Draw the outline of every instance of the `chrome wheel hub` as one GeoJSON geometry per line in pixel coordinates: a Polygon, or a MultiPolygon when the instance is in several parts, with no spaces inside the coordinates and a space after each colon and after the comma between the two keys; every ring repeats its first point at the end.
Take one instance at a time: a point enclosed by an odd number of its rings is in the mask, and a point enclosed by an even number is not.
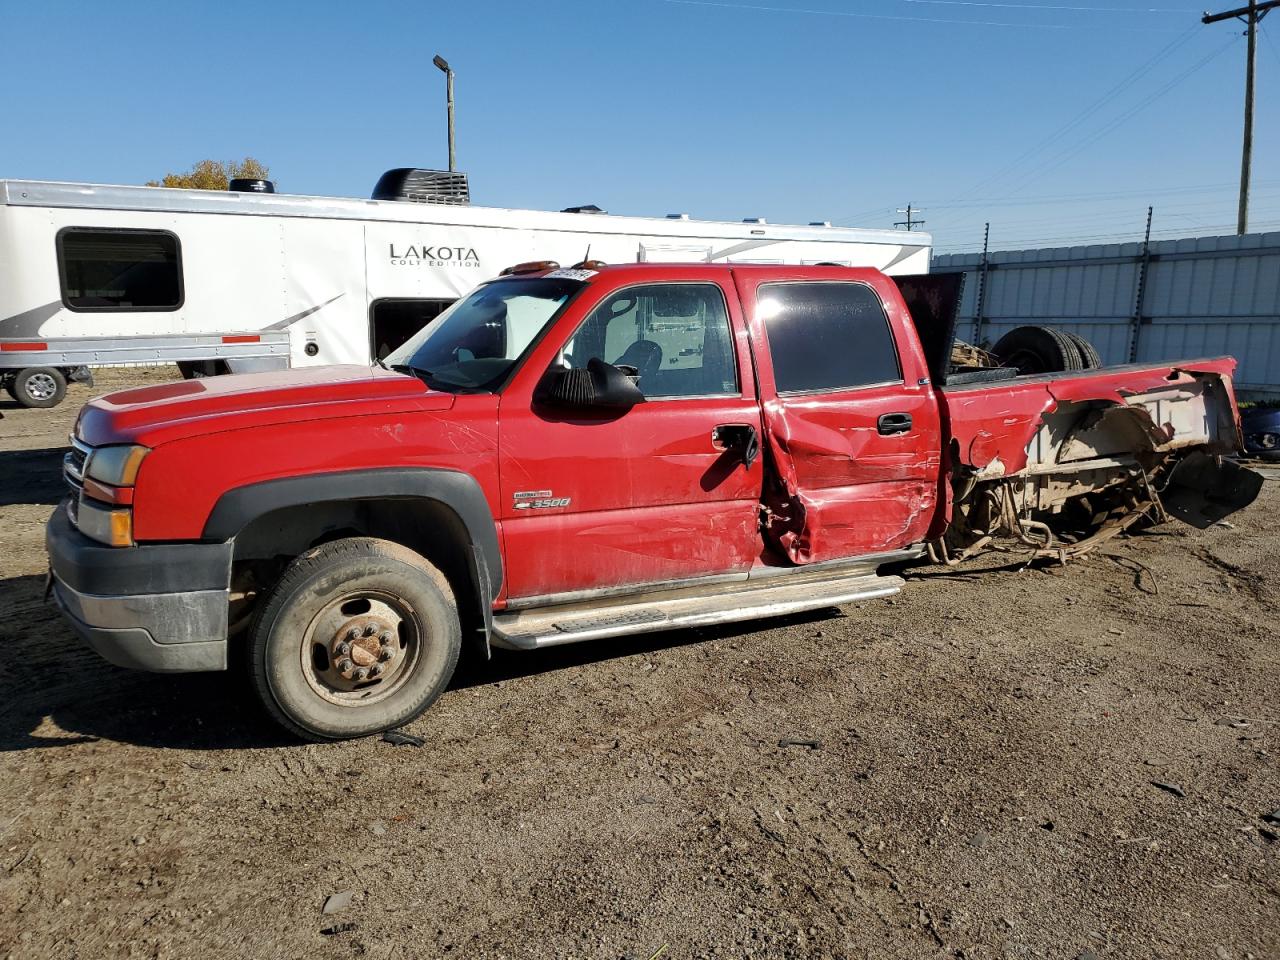
{"type": "Polygon", "coordinates": [[[332,601],[314,618],[302,640],[301,651],[303,671],[311,688],[324,699],[343,704],[367,704],[391,695],[408,677],[419,659],[423,638],[418,616],[406,602],[396,597],[369,592],[362,592],[332,601]]]}
{"type": "Polygon", "coordinates": [[[55,396],[57,389],[56,382],[50,374],[39,373],[31,376],[25,381],[25,390],[30,398],[37,401],[45,401],[55,396]]]}

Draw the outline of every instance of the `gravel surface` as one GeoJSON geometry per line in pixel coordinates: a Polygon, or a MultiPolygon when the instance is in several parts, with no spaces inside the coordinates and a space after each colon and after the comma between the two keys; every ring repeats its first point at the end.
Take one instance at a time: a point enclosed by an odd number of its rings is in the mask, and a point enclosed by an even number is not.
{"type": "Polygon", "coordinates": [[[988,572],[1000,559],[975,562],[960,576],[918,567],[902,596],[820,615],[728,629],[673,633],[465,663],[450,692],[409,730],[423,747],[372,740],[328,746],[294,744],[271,728],[239,674],[163,677],[116,670],[85,650],[44,602],[43,524],[60,495],[60,456],[78,405],[90,395],[168,373],[109,373],[53,411],[28,411],[0,401],[0,939],[0,957],[738,958],[1280,957],[1280,685],[1275,626],[1280,593],[1280,483],[1269,482],[1256,505],[1203,534],[1175,523],[1104,547],[1106,554],[1060,568],[988,572]]]}

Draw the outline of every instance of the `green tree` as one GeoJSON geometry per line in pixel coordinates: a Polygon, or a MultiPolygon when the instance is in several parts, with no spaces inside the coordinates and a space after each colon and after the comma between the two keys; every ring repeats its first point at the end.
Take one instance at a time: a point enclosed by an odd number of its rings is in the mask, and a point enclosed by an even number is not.
{"type": "Polygon", "coordinates": [[[224,191],[228,189],[229,181],[234,178],[269,179],[269,168],[250,156],[240,161],[226,161],[204,160],[197,163],[186,173],[168,173],[159,181],[147,181],[146,186],[175,188],[224,191]]]}

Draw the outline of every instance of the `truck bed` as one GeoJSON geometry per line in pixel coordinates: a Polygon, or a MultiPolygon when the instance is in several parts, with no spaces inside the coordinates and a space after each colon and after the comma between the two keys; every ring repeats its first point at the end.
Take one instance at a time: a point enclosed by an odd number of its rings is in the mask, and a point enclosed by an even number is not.
{"type": "Polygon", "coordinates": [[[942,386],[940,396],[951,439],[953,457],[983,477],[1007,476],[1047,464],[1059,464],[1084,454],[1093,457],[1204,444],[1225,455],[1239,448],[1237,413],[1230,384],[1236,364],[1232,358],[1214,358],[1158,364],[1125,364],[1084,371],[1033,375],[1007,380],[942,386]],[[1080,442],[1081,433],[1088,433],[1088,442],[1080,442]]]}

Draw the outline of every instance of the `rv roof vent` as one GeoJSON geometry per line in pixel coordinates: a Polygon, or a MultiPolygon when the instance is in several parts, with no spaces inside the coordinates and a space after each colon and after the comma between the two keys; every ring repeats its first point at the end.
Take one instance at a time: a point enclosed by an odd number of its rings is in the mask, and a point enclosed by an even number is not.
{"type": "Polygon", "coordinates": [[[388,171],[380,177],[372,193],[372,199],[455,205],[469,205],[469,185],[466,173],[413,168],[397,168],[388,171]]]}
{"type": "Polygon", "coordinates": [[[812,221],[807,225],[815,227],[831,227],[833,222],[829,221],[812,221]]]}
{"type": "Polygon", "coordinates": [[[270,180],[247,178],[232,178],[227,189],[231,192],[251,192],[275,194],[275,184],[270,180]]]}
{"type": "Polygon", "coordinates": [[[754,224],[763,225],[767,223],[767,220],[764,218],[744,218],[742,222],[749,224],[754,224]]]}
{"type": "Polygon", "coordinates": [[[608,212],[593,204],[587,205],[573,206],[565,208],[560,212],[580,214],[605,214],[608,212]]]}
{"type": "Polygon", "coordinates": [[[686,221],[690,219],[689,213],[673,213],[665,215],[667,219],[680,220],[686,221]]]}

